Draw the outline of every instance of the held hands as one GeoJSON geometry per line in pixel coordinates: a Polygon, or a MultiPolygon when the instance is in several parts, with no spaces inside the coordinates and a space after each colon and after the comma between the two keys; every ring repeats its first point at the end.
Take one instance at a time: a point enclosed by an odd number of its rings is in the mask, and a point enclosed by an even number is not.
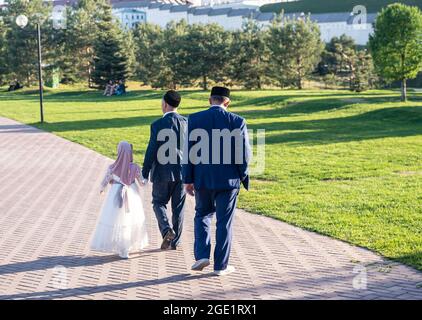
{"type": "Polygon", "coordinates": [[[185,189],[188,194],[192,196],[195,196],[194,185],[195,184],[185,184],[185,189]]]}
{"type": "Polygon", "coordinates": [[[145,178],[142,174],[141,177],[141,185],[144,186],[148,183],[148,178],[145,178]]]}

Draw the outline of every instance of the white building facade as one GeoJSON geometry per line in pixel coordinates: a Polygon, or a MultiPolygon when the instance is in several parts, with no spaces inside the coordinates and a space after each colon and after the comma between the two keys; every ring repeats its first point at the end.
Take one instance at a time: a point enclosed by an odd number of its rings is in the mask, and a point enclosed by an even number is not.
{"type": "MultiPolygon", "coordinates": [[[[172,3],[155,2],[144,0],[135,1],[125,0],[111,0],[114,15],[121,23],[124,28],[133,28],[140,23],[151,23],[164,27],[171,21],[177,22],[183,20],[190,24],[200,23],[204,24],[211,23],[218,23],[227,30],[240,30],[244,21],[250,17],[254,19],[264,27],[270,25],[275,17],[275,13],[261,13],[258,8],[265,3],[280,2],[280,0],[188,0],[190,4],[174,4],[177,2],[186,0],[164,0],[172,3]]],[[[345,34],[353,38],[358,45],[366,45],[370,35],[373,31],[372,24],[375,20],[377,14],[356,14],[348,12],[338,13],[312,14],[311,19],[319,24],[322,41],[329,42],[333,37],[345,34]]],[[[53,1],[55,10],[54,19],[60,21],[66,5],[74,4],[77,0],[60,0],[53,1]]],[[[300,17],[304,13],[285,15],[292,17],[300,17]]]]}
{"type": "Polygon", "coordinates": [[[127,29],[131,29],[136,27],[137,24],[141,23],[145,23],[147,22],[146,17],[146,12],[142,10],[134,8],[121,8],[117,9],[113,9],[113,14],[120,22],[123,28],[127,29]]]}

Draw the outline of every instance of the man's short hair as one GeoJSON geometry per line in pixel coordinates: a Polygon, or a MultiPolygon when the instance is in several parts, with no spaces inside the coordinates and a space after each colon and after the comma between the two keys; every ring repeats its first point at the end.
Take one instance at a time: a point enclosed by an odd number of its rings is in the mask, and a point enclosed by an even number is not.
{"type": "Polygon", "coordinates": [[[210,97],[213,102],[221,104],[227,99],[230,99],[227,97],[217,95],[213,95],[210,97]]]}
{"type": "Polygon", "coordinates": [[[163,98],[165,102],[169,105],[174,108],[178,108],[180,104],[181,100],[181,97],[179,93],[173,90],[169,90],[164,96],[163,98]]]}

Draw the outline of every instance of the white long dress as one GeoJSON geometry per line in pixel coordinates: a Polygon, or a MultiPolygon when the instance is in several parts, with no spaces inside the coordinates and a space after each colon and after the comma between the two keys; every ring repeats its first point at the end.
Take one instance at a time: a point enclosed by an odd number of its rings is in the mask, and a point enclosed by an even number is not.
{"type": "MultiPolygon", "coordinates": [[[[102,190],[104,190],[111,181],[115,181],[112,184],[104,202],[101,213],[91,244],[91,250],[112,253],[116,253],[122,256],[126,256],[130,253],[140,251],[148,245],[148,237],[144,211],[137,183],[125,187],[127,192],[127,205],[120,206],[119,194],[121,194],[123,186],[119,177],[113,174],[109,169],[102,183],[102,190]]],[[[138,182],[141,177],[137,177],[138,182]]]]}

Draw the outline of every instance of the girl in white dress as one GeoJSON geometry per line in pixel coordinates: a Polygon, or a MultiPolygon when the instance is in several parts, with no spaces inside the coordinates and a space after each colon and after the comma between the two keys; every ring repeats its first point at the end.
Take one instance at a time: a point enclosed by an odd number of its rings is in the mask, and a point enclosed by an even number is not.
{"type": "Polygon", "coordinates": [[[139,166],[133,163],[133,154],[132,145],[125,141],[121,141],[118,146],[118,154],[117,159],[108,169],[101,186],[101,192],[102,194],[110,183],[111,187],[104,202],[102,210],[91,245],[92,250],[111,253],[116,253],[122,258],[129,258],[130,253],[139,251],[148,245],[148,238],[145,217],[141,198],[136,180],[141,185],[141,171],[139,166]]]}

